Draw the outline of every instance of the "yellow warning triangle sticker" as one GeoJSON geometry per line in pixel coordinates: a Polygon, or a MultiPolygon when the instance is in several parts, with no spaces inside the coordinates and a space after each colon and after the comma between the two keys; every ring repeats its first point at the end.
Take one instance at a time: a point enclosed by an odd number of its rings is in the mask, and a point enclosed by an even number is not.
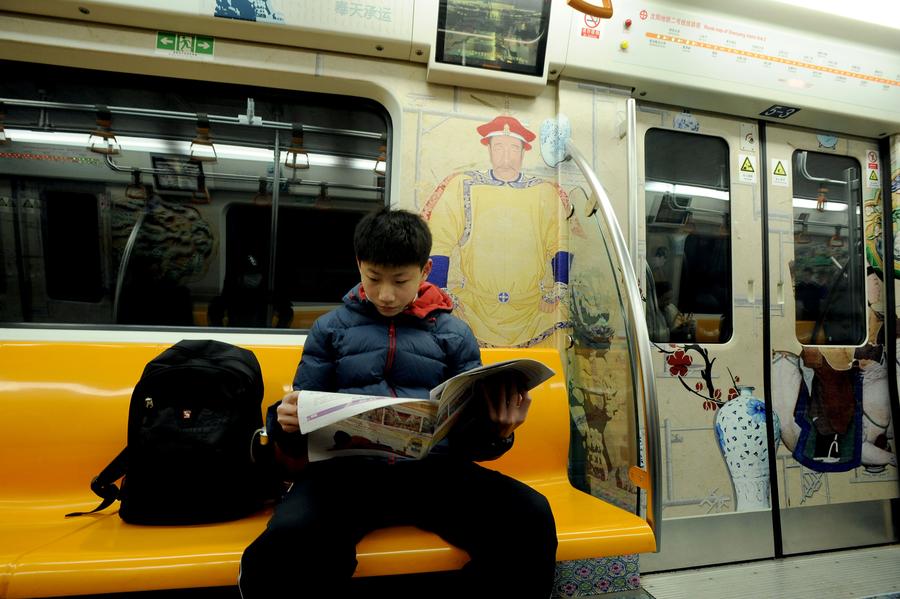
{"type": "Polygon", "coordinates": [[[873,169],[873,171],[872,169],[868,178],[871,181],[878,181],[877,171],[873,169]]]}
{"type": "Polygon", "coordinates": [[[748,157],[745,157],[745,158],[740,168],[741,171],[746,172],[755,172],[752,164],[748,157]]]}
{"type": "Polygon", "coordinates": [[[778,161],[773,172],[774,175],[785,176],[787,174],[785,169],[783,166],[781,161],[778,161]]]}

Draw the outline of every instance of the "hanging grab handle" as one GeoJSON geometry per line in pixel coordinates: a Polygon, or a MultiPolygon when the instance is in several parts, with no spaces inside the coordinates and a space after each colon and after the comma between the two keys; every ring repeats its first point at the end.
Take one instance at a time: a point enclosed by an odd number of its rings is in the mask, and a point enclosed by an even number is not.
{"type": "Polygon", "coordinates": [[[197,124],[196,137],[192,140],[190,148],[190,159],[199,162],[206,162],[213,163],[217,162],[217,154],[210,135],[210,122],[208,116],[202,113],[197,113],[197,124]]]}

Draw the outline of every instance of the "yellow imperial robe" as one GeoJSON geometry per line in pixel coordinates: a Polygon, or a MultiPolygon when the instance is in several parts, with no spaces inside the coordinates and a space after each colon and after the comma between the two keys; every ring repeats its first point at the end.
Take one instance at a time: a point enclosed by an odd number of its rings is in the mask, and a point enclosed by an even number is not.
{"type": "Polygon", "coordinates": [[[432,194],[422,212],[432,231],[434,268],[431,280],[448,291],[455,301],[457,314],[467,322],[482,346],[529,346],[539,343],[566,325],[558,307],[568,281],[569,254],[566,249],[568,238],[565,220],[568,209],[568,197],[554,184],[539,178],[520,176],[514,181],[506,182],[493,177],[492,172],[469,171],[448,176],[432,194]]]}

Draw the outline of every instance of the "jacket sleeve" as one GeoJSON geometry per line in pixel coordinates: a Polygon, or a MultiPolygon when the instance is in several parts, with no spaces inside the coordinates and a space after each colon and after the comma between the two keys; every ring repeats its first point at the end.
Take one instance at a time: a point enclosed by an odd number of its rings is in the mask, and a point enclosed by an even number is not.
{"type": "Polygon", "coordinates": [[[482,403],[473,401],[468,406],[448,436],[450,453],[474,461],[490,461],[498,458],[507,452],[513,445],[515,433],[504,439],[498,436],[493,424],[489,419],[487,408],[482,403]]]}
{"type": "Polygon", "coordinates": [[[467,324],[453,316],[456,333],[452,336],[453,342],[449,344],[447,354],[447,378],[451,378],[463,372],[482,366],[480,350],[474,334],[467,324]]]}
{"type": "MultiPolygon", "coordinates": [[[[314,324],[304,343],[303,353],[295,374],[293,390],[307,390],[332,391],[336,390],[335,365],[327,325],[319,318],[314,324]]],[[[306,436],[298,432],[286,433],[277,421],[277,408],[280,400],[268,408],[266,421],[267,433],[283,452],[293,457],[304,457],[306,452],[306,436]]]]}
{"type": "MultiPolygon", "coordinates": [[[[512,447],[514,434],[506,439],[498,437],[493,424],[489,419],[489,414],[486,406],[477,397],[475,401],[470,401],[461,417],[448,435],[450,452],[455,455],[474,461],[486,461],[498,458],[512,447]]],[[[480,353],[476,338],[470,328],[463,321],[457,320],[460,331],[456,346],[448,352],[448,378],[482,365],[480,353]]]]}
{"type": "Polygon", "coordinates": [[[311,390],[331,392],[337,390],[335,357],[327,323],[321,318],[316,320],[306,339],[301,360],[296,371],[293,386],[293,390],[311,390]]]}

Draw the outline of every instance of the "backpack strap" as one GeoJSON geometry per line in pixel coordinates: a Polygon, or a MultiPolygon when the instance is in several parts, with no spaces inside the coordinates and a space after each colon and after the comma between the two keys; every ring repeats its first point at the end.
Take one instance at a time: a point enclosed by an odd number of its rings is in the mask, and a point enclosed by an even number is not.
{"type": "Polygon", "coordinates": [[[97,512],[106,508],[119,498],[119,489],[115,482],[122,478],[125,474],[127,469],[127,445],[91,482],[91,490],[102,499],[101,503],[92,510],[84,512],[75,512],[64,515],[67,518],[80,516],[97,512]]]}

